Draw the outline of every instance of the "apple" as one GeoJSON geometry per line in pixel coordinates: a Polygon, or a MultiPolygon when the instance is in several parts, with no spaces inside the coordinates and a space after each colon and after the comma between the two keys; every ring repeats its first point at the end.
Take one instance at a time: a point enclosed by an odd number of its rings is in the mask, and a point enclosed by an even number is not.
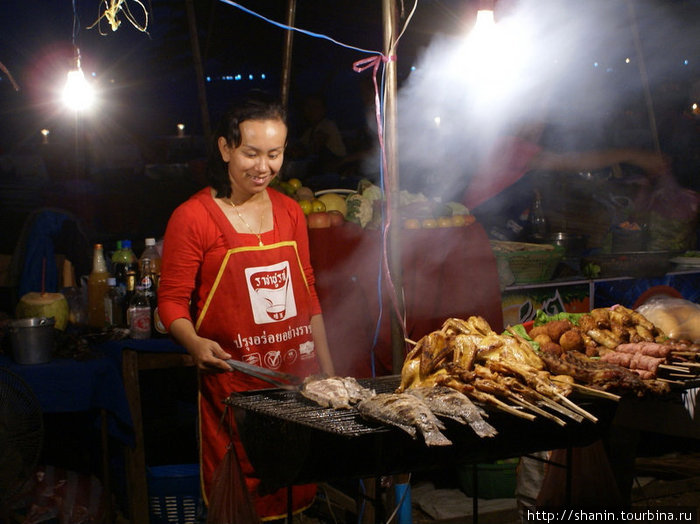
{"type": "Polygon", "coordinates": [[[331,210],[327,212],[330,217],[330,223],[332,227],[341,226],[344,224],[345,220],[344,216],[341,211],[337,210],[331,210]]]}
{"type": "Polygon", "coordinates": [[[316,212],[312,212],[307,215],[308,228],[327,228],[331,226],[331,216],[328,212],[322,211],[318,211],[316,212]]]}

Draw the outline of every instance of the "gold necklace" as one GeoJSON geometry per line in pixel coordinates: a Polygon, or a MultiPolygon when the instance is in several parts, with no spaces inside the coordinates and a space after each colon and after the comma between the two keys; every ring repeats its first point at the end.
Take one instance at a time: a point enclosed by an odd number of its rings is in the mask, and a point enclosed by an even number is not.
{"type": "Polygon", "coordinates": [[[227,201],[231,205],[241,221],[243,222],[250,232],[250,233],[255,235],[258,238],[259,244],[262,248],[263,244],[261,236],[262,231],[264,214],[264,210],[261,214],[260,223],[260,228],[258,233],[255,233],[251,227],[248,223],[240,213],[237,206],[233,202],[231,198],[227,201]]]}

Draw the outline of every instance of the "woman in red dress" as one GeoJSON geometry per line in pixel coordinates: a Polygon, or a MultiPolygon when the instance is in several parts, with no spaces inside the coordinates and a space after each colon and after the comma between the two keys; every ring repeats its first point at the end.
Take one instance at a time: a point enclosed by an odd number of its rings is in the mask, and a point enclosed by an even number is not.
{"type": "MultiPolygon", "coordinates": [[[[200,450],[203,493],[208,504],[214,470],[222,461],[229,443],[229,434],[220,427],[224,399],[232,392],[270,387],[265,383],[231,370],[224,360],[231,358],[303,377],[321,371],[333,375],[333,369],[319,302],[314,287],[314,276],[309,257],[307,225],[303,212],[295,201],[268,187],[282,166],[287,135],[284,110],[279,103],[257,93],[236,105],[225,115],[215,134],[216,142],[208,173],[211,186],[203,189],[177,208],[169,220],[164,241],[162,271],[158,294],[159,314],[169,332],[192,356],[200,372],[200,450]]],[[[264,494],[259,491],[260,482],[247,458],[234,427],[233,441],[258,515],[265,521],[287,515],[287,490],[264,494]]],[[[293,492],[294,512],[302,511],[312,503],[316,486],[297,486],[293,492]]]]}

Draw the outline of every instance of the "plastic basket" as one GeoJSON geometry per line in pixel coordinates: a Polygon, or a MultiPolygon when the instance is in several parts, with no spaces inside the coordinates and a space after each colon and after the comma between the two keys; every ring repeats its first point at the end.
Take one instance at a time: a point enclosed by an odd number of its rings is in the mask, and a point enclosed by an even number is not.
{"type": "Polygon", "coordinates": [[[172,523],[183,524],[195,523],[201,508],[202,502],[200,494],[200,481],[199,464],[182,464],[178,465],[172,465],[149,467],[147,471],[149,498],[150,520],[151,524],[168,524],[172,523]]]}
{"type": "Polygon", "coordinates": [[[457,470],[462,491],[467,495],[471,497],[476,497],[484,499],[507,498],[515,498],[517,460],[510,460],[491,464],[477,464],[477,489],[478,493],[475,493],[473,478],[473,465],[466,466],[457,470]]]}
{"type": "Polygon", "coordinates": [[[491,243],[494,254],[497,258],[506,261],[514,278],[513,284],[522,284],[543,282],[551,279],[564,254],[564,250],[560,246],[512,242],[492,241],[491,243]]]}

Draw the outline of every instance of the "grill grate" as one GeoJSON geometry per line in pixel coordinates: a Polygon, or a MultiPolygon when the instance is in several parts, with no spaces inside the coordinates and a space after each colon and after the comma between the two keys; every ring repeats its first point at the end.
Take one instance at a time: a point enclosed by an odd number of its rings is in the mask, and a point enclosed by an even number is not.
{"type": "MultiPolygon", "coordinates": [[[[261,390],[233,393],[223,402],[228,405],[320,430],[348,437],[380,432],[389,431],[388,427],[375,425],[364,420],[356,409],[345,410],[341,409],[324,408],[304,397],[299,392],[280,389],[267,389],[261,390]]],[[[392,392],[400,385],[400,376],[389,376],[372,379],[358,379],[360,384],[379,393],[392,392]]]]}

